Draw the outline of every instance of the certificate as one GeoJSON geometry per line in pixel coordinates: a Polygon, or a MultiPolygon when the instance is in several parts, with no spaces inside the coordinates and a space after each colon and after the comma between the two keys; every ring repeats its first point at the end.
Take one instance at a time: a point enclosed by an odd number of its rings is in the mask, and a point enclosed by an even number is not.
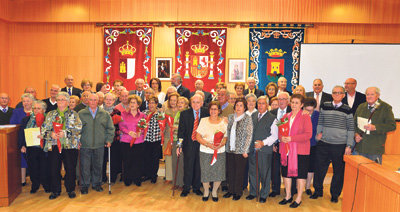
{"type": "Polygon", "coordinates": [[[40,135],[40,128],[27,128],[29,129],[24,129],[26,144],[27,147],[35,146],[39,146],[40,144],[40,138],[37,137],[40,135]]]}
{"type": "Polygon", "coordinates": [[[369,124],[368,119],[360,117],[357,117],[357,127],[364,132],[366,132],[366,129],[363,127],[368,124],[369,124]]]}

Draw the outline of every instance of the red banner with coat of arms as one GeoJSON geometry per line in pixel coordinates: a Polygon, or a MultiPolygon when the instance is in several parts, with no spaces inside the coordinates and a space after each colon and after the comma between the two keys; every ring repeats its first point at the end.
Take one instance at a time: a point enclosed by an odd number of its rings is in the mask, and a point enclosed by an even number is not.
{"type": "Polygon", "coordinates": [[[189,90],[194,91],[195,89],[194,85],[196,80],[200,79],[204,82],[204,86],[203,90],[210,92],[211,90],[215,88],[215,84],[219,82],[224,82],[225,74],[226,42],[227,31],[226,28],[175,28],[175,35],[176,40],[175,51],[176,64],[175,71],[181,75],[183,80],[183,86],[187,87],[189,90]]]}
{"type": "Polygon", "coordinates": [[[135,85],[134,83],[137,78],[141,78],[145,80],[146,85],[150,79],[151,73],[152,43],[153,27],[130,27],[128,28],[104,28],[104,75],[103,80],[107,85],[109,89],[111,89],[114,81],[118,79],[123,81],[127,90],[135,90],[135,85]]]}

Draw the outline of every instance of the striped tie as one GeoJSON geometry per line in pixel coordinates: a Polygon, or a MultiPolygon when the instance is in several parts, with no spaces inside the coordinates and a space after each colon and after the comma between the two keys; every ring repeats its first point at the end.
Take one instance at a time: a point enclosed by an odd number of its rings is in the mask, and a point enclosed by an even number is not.
{"type": "Polygon", "coordinates": [[[192,135],[192,139],[193,141],[197,140],[196,138],[198,125],[199,123],[199,115],[198,117],[199,112],[197,111],[195,111],[196,115],[195,122],[194,120],[194,125],[192,135]]]}

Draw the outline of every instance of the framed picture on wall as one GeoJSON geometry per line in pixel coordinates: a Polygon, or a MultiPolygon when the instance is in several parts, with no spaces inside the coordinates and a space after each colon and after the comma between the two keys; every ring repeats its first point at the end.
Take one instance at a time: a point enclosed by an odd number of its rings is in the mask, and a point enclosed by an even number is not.
{"type": "Polygon", "coordinates": [[[246,68],[246,64],[247,60],[245,59],[229,59],[229,82],[245,82],[246,68]]]}
{"type": "Polygon", "coordinates": [[[156,58],[156,77],[160,79],[161,80],[171,80],[172,62],[172,57],[170,58],[156,58]]]}

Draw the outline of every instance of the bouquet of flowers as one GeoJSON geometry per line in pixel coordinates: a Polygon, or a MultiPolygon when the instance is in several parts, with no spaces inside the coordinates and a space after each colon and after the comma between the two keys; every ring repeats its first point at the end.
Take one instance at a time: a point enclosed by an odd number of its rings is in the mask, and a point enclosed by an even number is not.
{"type": "MultiPolygon", "coordinates": [[[[56,121],[52,123],[53,125],[54,132],[57,133],[61,132],[63,128],[63,124],[62,121],[58,115],[56,118],[56,121]]],[[[59,151],[60,154],[62,150],[62,145],[60,140],[58,137],[57,142],[57,144],[59,151]]]]}
{"type": "MultiPolygon", "coordinates": [[[[36,114],[35,119],[37,127],[40,127],[40,131],[45,118],[43,114],[39,113],[40,114],[36,114]]],[[[40,143],[41,148],[43,148],[44,144],[44,140],[42,139],[41,138],[40,143]]]]}
{"type": "MultiPolygon", "coordinates": [[[[147,124],[146,119],[142,118],[141,118],[138,123],[136,129],[136,133],[138,133],[144,130],[145,128],[146,130],[147,124]]],[[[130,147],[132,147],[132,146],[136,140],[136,138],[133,138],[130,143],[130,147]]]]}
{"type": "MultiPolygon", "coordinates": [[[[223,139],[224,135],[224,133],[220,131],[217,131],[214,135],[214,141],[213,145],[216,147],[220,145],[223,139]]],[[[211,166],[215,164],[217,160],[217,154],[218,150],[214,150],[214,152],[211,163],[211,166]]]]}
{"type": "MultiPolygon", "coordinates": [[[[287,117],[285,118],[281,118],[277,123],[278,128],[279,132],[280,135],[283,136],[289,136],[289,133],[290,127],[288,118],[287,117]]],[[[288,154],[290,149],[289,150],[289,146],[286,142],[285,144],[286,154],[288,154]]]]}

